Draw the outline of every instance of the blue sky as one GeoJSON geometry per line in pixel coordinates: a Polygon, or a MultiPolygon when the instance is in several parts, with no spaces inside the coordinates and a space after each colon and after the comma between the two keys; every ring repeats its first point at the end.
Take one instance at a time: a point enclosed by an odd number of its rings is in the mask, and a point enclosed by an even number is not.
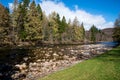
{"type": "MultiPolygon", "coordinates": [[[[49,14],[52,9],[58,12],[58,14],[59,12],[62,17],[63,15],[67,17],[68,19],[71,18],[70,19],[72,18],[73,19],[74,16],[77,16],[79,19],[79,17],[82,18],[86,18],[86,20],[80,19],[77,20],[82,21],[86,21],[85,24],[86,24],[86,29],[89,26],[91,26],[91,24],[94,24],[96,22],[96,27],[97,26],[99,26],[100,29],[102,24],[103,25],[104,25],[103,29],[106,26],[107,27],[111,25],[112,26],[115,20],[118,16],[120,13],[120,0],[34,0],[38,3],[40,3],[43,10],[44,12],[45,10],[46,14],[49,14]],[[67,10],[69,15],[69,13],[73,15],[75,15],[72,17],[70,17],[68,18],[68,15],[66,14],[67,10]],[[91,18],[95,19],[97,20],[92,22],[88,22],[87,24],[87,21],[92,21],[91,20],[91,18]],[[97,19],[100,18],[101,22],[97,19]],[[62,13],[60,12],[61,10],[62,12],[62,13]],[[55,7],[57,8],[52,8],[55,7]],[[48,9],[49,7],[49,11],[48,9]],[[66,13],[65,11],[66,9],[66,13]],[[61,9],[62,8],[64,9],[61,9]],[[90,18],[87,18],[88,17],[90,18]]],[[[0,4],[1,3],[5,6],[9,7],[8,3],[12,3],[14,1],[12,0],[0,0],[0,4]]]]}
{"type": "Polygon", "coordinates": [[[101,14],[109,21],[114,21],[117,17],[119,13],[120,15],[120,0],[62,0],[66,5],[71,7],[72,10],[74,7],[74,5],[78,5],[78,8],[85,10],[88,12],[92,13],[93,14],[101,14]]]}

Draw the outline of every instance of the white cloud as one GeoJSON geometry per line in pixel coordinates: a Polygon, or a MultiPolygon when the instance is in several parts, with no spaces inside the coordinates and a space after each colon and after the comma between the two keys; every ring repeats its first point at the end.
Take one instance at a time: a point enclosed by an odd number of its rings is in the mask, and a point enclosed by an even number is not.
{"type": "Polygon", "coordinates": [[[8,3],[10,11],[12,11],[14,8],[13,3],[8,3]]]}
{"type": "Polygon", "coordinates": [[[100,29],[111,27],[112,27],[113,23],[114,22],[107,22],[103,16],[101,15],[96,15],[90,14],[90,13],[80,9],[79,10],[77,5],[73,6],[75,7],[75,10],[71,10],[66,6],[64,6],[66,5],[58,0],[42,0],[40,4],[42,9],[46,12],[46,15],[48,15],[52,12],[54,11],[60,14],[61,17],[64,16],[66,17],[67,21],[70,19],[73,21],[74,18],[77,17],[79,21],[84,23],[85,29],[87,30],[94,24],[95,25],[100,29]]]}
{"type": "MultiPolygon", "coordinates": [[[[108,22],[104,24],[103,23],[102,29],[107,28],[113,28],[114,24],[113,22],[108,22]]],[[[100,27],[99,25],[98,27],[100,27]]]]}

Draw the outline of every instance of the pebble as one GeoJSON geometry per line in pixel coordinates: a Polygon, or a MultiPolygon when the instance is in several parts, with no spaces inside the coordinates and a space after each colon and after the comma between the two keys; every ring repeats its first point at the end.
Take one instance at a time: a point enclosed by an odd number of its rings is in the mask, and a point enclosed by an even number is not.
{"type": "MultiPolygon", "coordinates": [[[[109,50],[112,48],[108,48],[103,45],[98,45],[92,44],[90,45],[85,45],[73,47],[68,47],[65,49],[61,49],[59,48],[61,47],[57,46],[58,47],[56,48],[61,50],[57,52],[58,51],[52,52],[54,51],[53,48],[46,48],[48,47],[42,48],[44,49],[49,51],[47,52],[48,51],[44,51],[43,52],[41,47],[41,49],[37,49],[38,52],[34,51],[33,52],[37,54],[35,55],[37,56],[42,54],[38,54],[36,53],[39,53],[41,50],[42,52],[43,53],[45,58],[39,59],[39,56],[38,59],[36,61],[32,62],[30,62],[28,67],[29,67],[27,71],[26,69],[27,67],[26,63],[21,64],[17,64],[16,67],[19,67],[20,70],[26,70],[25,72],[23,71],[22,71],[18,73],[15,74],[17,75],[13,77],[19,76],[17,77],[25,77],[25,76],[26,74],[26,78],[26,79],[23,80],[33,80],[38,76],[43,76],[55,71],[62,69],[64,69],[66,67],[76,63],[83,60],[78,59],[80,60],[78,60],[76,59],[80,56],[76,56],[78,55],[83,56],[83,58],[87,59],[94,54],[98,55],[103,53],[107,50],[109,50]],[[68,50],[69,54],[64,52],[67,52],[64,50],[68,50]],[[49,57],[51,56],[54,57],[49,59],[48,57],[49,57]],[[61,57],[62,57],[64,57],[60,59],[62,60],[57,59],[61,57]],[[23,75],[21,74],[25,74],[25,75],[23,75]],[[48,54],[51,53],[53,54],[48,54]],[[62,56],[59,55],[61,54],[62,56]],[[23,72],[25,73],[22,73],[23,72]]],[[[29,59],[25,57],[24,60],[26,61],[29,59]]],[[[0,76],[2,75],[0,72],[0,76]]]]}

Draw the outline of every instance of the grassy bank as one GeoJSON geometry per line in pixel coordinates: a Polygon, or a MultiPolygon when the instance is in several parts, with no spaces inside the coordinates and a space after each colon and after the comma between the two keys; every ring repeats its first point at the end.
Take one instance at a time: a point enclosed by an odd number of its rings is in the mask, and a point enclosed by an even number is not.
{"type": "Polygon", "coordinates": [[[43,78],[44,79],[38,79],[41,80],[120,80],[120,47],[116,47],[118,48],[114,48],[113,50],[106,52],[106,53],[92,59],[81,62],[83,63],[76,64],[76,65],[64,70],[59,71],[43,78]]]}

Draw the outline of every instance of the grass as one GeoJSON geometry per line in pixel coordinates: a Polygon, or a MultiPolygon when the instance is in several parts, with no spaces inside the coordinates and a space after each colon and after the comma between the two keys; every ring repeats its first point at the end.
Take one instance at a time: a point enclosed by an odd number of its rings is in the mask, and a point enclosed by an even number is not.
{"type": "Polygon", "coordinates": [[[104,54],[98,56],[92,59],[84,61],[73,66],[67,69],[56,72],[45,77],[41,79],[38,80],[120,80],[120,47],[116,47],[118,48],[114,48],[113,50],[109,51],[104,54]]]}

